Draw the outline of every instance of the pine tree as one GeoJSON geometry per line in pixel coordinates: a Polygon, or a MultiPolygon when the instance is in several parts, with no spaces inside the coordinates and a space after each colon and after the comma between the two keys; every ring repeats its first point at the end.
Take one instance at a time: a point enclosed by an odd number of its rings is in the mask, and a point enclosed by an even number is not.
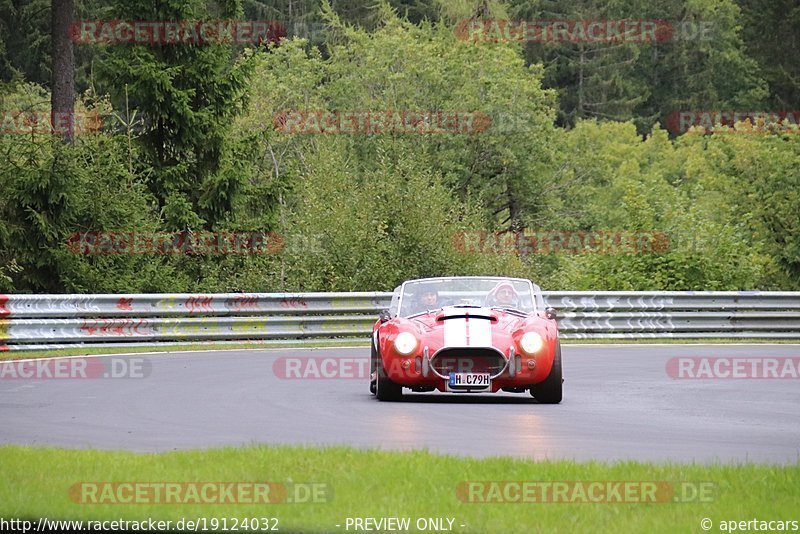
{"type": "MultiPolygon", "coordinates": [[[[131,107],[138,109],[147,126],[141,138],[147,160],[145,164],[153,167],[149,182],[150,189],[157,199],[167,227],[173,230],[211,229],[229,212],[243,176],[235,168],[225,164],[227,155],[232,152],[228,136],[234,117],[240,113],[245,102],[250,63],[246,60],[234,61],[234,46],[230,44],[145,43],[110,45],[101,67],[101,76],[120,99],[126,90],[131,107]]],[[[117,18],[126,20],[183,21],[233,18],[241,14],[239,0],[219,3],[220,12],[210,13],[207,3],[199,0],[155,4],[144,0],[119,0],[117,18]]]]}

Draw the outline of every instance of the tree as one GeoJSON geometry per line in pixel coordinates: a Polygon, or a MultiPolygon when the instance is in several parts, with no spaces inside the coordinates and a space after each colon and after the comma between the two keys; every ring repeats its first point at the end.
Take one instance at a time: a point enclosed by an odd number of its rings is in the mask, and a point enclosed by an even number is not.
{"type": "MultiPolygon", "coordinates": [[[[145,160],[152,168],[148,185],[170,230],[211,229],[229,213],[243,178],[238,163],[242,160],[227,157],[238,149],[229,144],[232,122],[244,106],[250,63],[246,60],[236,61],[233,44],[185,43],[153,43],[141,45],[122,45],[109,47],[100,68],[101,77],[113,90],[118,102],[127,97],[144,118],[147,127],[141,139],[145,160]]],[[[118,2],[118,18],[163,21],[182,21],[235,18],[240,12],[239,1],[222,2],[219,12],[212,14],[204,1],[161,3],[140,0],[118,2]]]]}
{"type": "Polygon", "coordinates": [[[52,66],[51,55],[51,17],[47,15],[51,7],[52,0],[0,0],[0,78],[1,82],[28,81],[47,86],[51,81],[51,70],[52,66]]]}
{"type": "MultiPolygon", "coordinates": [[[[526,58],[530,63],[542,63],[545,67],[544,85],[558,90],[560,107],[559,124],[572,127],[579,118],[596,118],[626,121],[634,116],[636,107],[646,100],[649,93],[648,86],[634,75],[642,48],[640,43],[628,41],[582,39],[580,32],[573,32],[575,41],[552,40],[544,35],[541,40],[534,40],[525,44],[526,58]]],[[[615,1],[582,0],[566,3],[555,0],[516,2],[511,11],[513,17],[527,20],[558,21],[582,26],[589,22],[631,18],[626,12],[625,2],[615,1]]]]}
{"type": "MultiPolygon", "coordinates": [[[[567,133],[561,155],[565,160],[565,178],[579,177],[564,193],[562,203],[575,215],[563,223],[567,228],[589,232],[604,232],[630,240],[626,246],[612,244],[551,256],[547,270],[539,271],[548,285],[565,289],[666,290],[731,290],[761,288],[780,279],[775,272],[777,261],[766,253],[766,241],[751,229],[753,221],[751,178],[745,178],[741,167],[749,167],[750,155],[761,154],[756,148],[763,141],[754,135],[705,136],[692,133],[671,141],[664,130],[657,129],[643,141],[632,123],[582,121],[567,133]]],[[[787,216],[792,206],[788,201],[781,213],[782,225],[790,229],[793,224],[787,216]]],[[[785,158],[790,167],[793,159],[785,158]]],[[[786,179],[787,185],[796,179],[786,179]]]]}
{"type": "Polygon", "coordinates": [[[367,162],[379,146],[410,147],[444,176],[447,183],[463,201],[472,193],[485,205],[487,221],[503,229],[523,229],[526,223],[523,213],[537,211],[548,203],[539,193],[549,179],[554,137],[555,93],[542,89],[542,71],[537,65],[527,69],[517,47],[459,40],[451,29],[442,24],[415,26],[386,11],[383,26],[371,36],[363,31],[340,29],[343,43],[330,46],[332,79],[325,87],[326,100],[333,109],[378,109],[462,111],[473,115],[477,126],[482,115],[491,121],[484,130],[478,128],[465,135],[406,135],[356,139],[360,155],[367,162]]]}
{"type": "Polygon", "coordinates": [[[451,272],[520,272],[520,261],[498,256],[476,259],[453,251],[456,232],[497,224],[505,228],[526,222],[526,211],[535,211],[547,201],[537,193],[549,175],[544,172],[552,149],[554,95],[540,87],[541,70],[527,67],[515,49],[458,41],[452,30],[442,25],[415,26],[385,10],[382,24],[372,34],[343,22],[331,13],[330,28],[337,34],[326,56],[297,42],[284,43],[273,52],[259,54],[259,64],[254,76],[251,106],[238,131],[261,129],[259,143],[268,166],[255,179],[264,184],[296,184],[286,201],[287,254],[298,253],[287,259],[287,283],[319,288],[325,279],[339,289],[361,284],[388,287],[405,277],[451,272]],[[358,111],[398,117],[421,112],[462,113],[472,118],[474,129],[450,133],[422,133],[415,128],[374,134],[363,131],[333,135],[315,135],[316,125],[305,132],[288,132],[277,127],[282,112],[321,113],[358,111]],[[299,253],[292,242],[295,237],[311,239],[314,251],[299,253]],[[481,126],[480,116],[494,120],[481,126]]]}
{"type": "Polygon", "coordinates": [[[770,106],[783,110],[795,110],[800,108],[800,37],[797,30],[800,25],[800,4],[795,0],[735,0],[742,10],[740,22],[742,29],[742,34],[748,53],[759,62],[759,67],[770,87],[770,106]]]}
{"type": "Polygon", "coordinates": [[[74,62],[72,42],[70,38],[70,29],[73,20],[74,0],[52,0],[51,6],[52,52],[53,62],[51,96],[51,118],[53,126],[61,135],[66,142],[72,143],[74,138],[74,62]]]}
{"type": "Polygon", "coordinates": [[[641,3],[640,10],[646,17],[666,20],[673,30],[667,39],[649,44],[643,49],[636,71],[637,77],[651,88],[650,97],[635,109],[637,126],[640,132],[647,132],[657,120],[667,127],[669,114],[682,110],[745,110],[762,109],[768,94],[758,63],[748,56],[740,33],[741,13],[733,0],[703,0],[692,2],[672,0],[657,5],[649,2],[641,3]]]}
{"type": "Polygon", "coordinates": [[[543,63],[545,70],[545,86],[558,89],[560,106],[559,123],[571,127],[579,117],[626,121],[635,120],[639,133],[646,133],[659,121],[666,126],[669,114],[681,110],[759,109],[767,92],[756,62],[747,56],[739,31],[739,10],[732,0],[700,0],[688,3],[683,0],[668,0],[658,3],[639,0],[584,0],[568,3],[557,0],[513,0],[509,9],[512,18],[532,20],[590,21],[595,20],[627,20],[660,21],[655,37],[638,42],[531,42],[526,44],[526,60],[531,63],[543,63]]]}

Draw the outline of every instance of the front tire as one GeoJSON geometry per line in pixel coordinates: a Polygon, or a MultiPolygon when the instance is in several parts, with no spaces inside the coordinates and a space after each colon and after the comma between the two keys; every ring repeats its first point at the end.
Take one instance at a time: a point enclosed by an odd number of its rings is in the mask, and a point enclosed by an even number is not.
{"type": "Polygon", "coordinates": [[[371,344],[370,366],[369,385],[370,394],[375,395],[377,390],[377,353],[374,340],[371,344]]]}
{"type": "Polygon", "coordinates": [[[398,401],[403,399],[402,386],[394,382],[388,377],[384,368],[382,360],[378,354],[377,363],[376,398],[381,401],[398,401]]]}
{"type": "Polygon", "coordinates": [[[551,370],[547,378],[543,381],[530,387],[530,394],[539,402],[543,404],[557,404],[561,402],[562,398],[562,386],[563,382],[561,360],[561,350],[560,341],[557,341],[555,354],[551,370]]]}

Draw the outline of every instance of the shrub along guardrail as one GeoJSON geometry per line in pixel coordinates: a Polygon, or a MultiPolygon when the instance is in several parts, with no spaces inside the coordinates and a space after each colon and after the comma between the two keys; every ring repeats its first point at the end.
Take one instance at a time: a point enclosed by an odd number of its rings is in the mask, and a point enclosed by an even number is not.
{"type": "MultiPolygon", "coordinates": [[[[93,345],[98,347],[219,342],[243,342],[352,344],[356,341],[366,341],[380,310],[387,308],[392,294],[381,292],[349,293],[165,294],[89,295],[0,295],[0,350],[31,350],[93,345]]],[[[584,292],[554,291],[544,293],[546,303],[557,310],[560,332],[563,338],[713,338],[800,339],[800,292],[584,292]]]]}

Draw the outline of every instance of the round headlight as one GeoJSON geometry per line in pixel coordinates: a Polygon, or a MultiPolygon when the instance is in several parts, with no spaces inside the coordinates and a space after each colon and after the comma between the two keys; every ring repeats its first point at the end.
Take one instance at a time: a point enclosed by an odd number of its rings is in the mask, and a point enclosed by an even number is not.
{"type": "Polygon", "coordinates": [[[415,350],[417,346],[417,341],[416,337],[412,334],[408,332],[402,332],[397,335],[394,341],[395,348],[400,354],[407,355],[411,354],[415,350]]]}
{"type": "Polygon", "coordinates": [[[544,341],[542,337],[537,332],[527,332],[522,337],[520,341],[520,349],[527,354],[531,355],[536,353],[543,347],[544,341]]]}

